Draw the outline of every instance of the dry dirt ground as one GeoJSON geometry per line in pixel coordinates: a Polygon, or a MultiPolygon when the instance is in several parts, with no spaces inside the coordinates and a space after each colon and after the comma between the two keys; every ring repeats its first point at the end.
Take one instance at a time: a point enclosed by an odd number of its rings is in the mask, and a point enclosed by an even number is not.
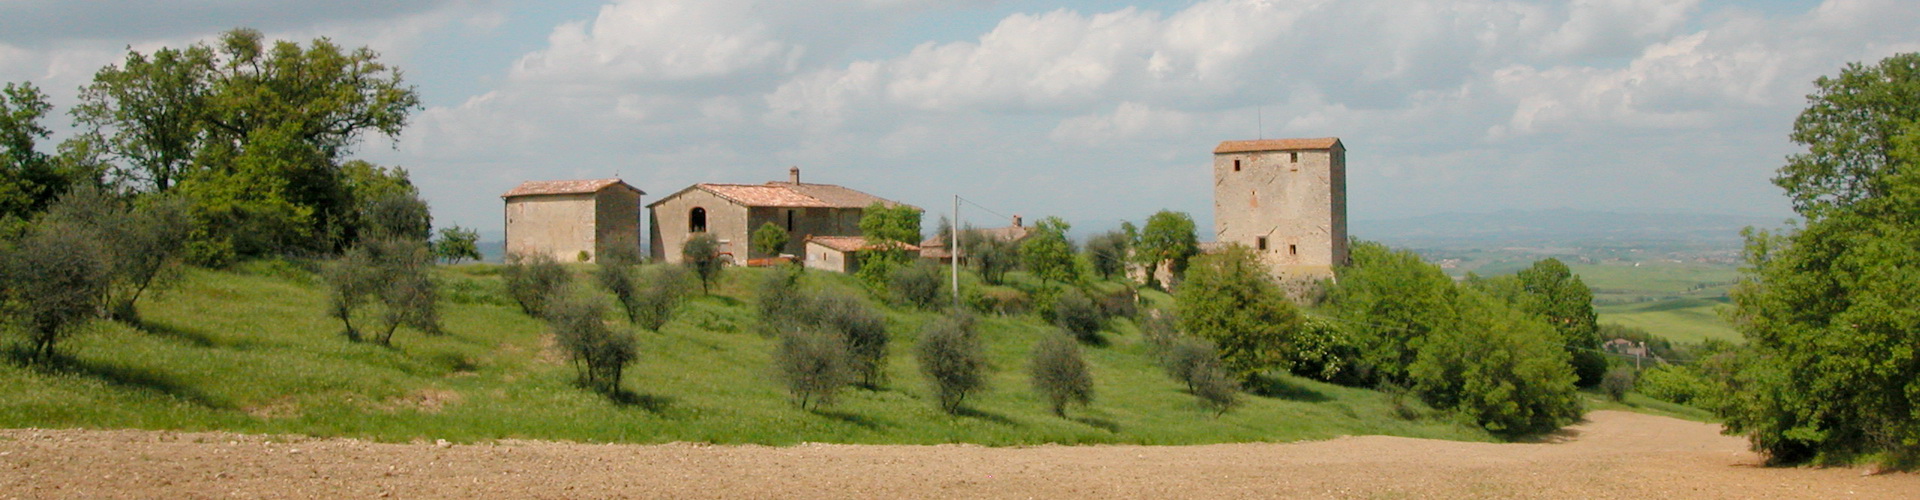
{"type": "Polygon", "coordinates": [[[366,498],[370,497],[547,498],[923,498],[927,497],[1086,498],[1339,498],[1528,497],[1555,498],[1920,498],[1920,475],[1904,473],[1865,475],[1861,469],[1763,468],[1741,439],[1717,435],[1718,426],[1623,412],[1601,411],[1543,444],[1484,444],[1373,436],[1288,444],[1238,444],[1195,446],[1053,446],[994,448],[967,445],[895,446],[809,444],[797,446],[613,445],[517,441],[478,445],[382,444],[352,440],[152,431],[0,430],[0,497],[145,498],[366,498]]]}

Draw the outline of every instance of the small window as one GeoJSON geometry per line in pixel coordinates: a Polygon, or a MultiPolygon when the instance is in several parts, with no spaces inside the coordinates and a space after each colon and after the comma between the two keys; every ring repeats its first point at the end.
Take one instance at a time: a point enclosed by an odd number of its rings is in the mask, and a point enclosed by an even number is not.
{"type": "Polygon", "coordinates": [[[1299,152],[1290,152],[1290,162],[1297,163],[1299,158],[1299,152]]]}
{"type": "Polygon", "coordinates": [[[1289,247],[1289,254],[1292,255],[1297,255],[1297,245],[1294,245],[1290,244],[1289,247]]]}
{"type": "Polygon", "coordinates": [[[1266,251],[1268,248],[1268,240],[1265,236],[1256,237],[1256,249],[1260,251],[1266,251]]]}
{"type": "Polygon", "coordinates": [[[790,233],[794,231],[795,225],[795,212],[792,210],[786,210],[786,230],[790,233]]]}
{"type": "Polygon", "coordinates": [[[1233,163],[1233,171],[1237,172],[1241,170],[1241,160],[1236,159],[1233,163]]]}
{"type": "Polygon", "coordinates": [[[690,210],[689,219],[689,232],[698,233],[707,231],[707,214],[703,207],[696,207],[690,210]]]}

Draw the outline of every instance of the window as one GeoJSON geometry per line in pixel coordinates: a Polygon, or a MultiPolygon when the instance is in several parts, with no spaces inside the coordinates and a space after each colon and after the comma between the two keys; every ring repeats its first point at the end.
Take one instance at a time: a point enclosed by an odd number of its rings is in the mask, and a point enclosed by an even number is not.
{"type": "Polygon", "coordinates": [[[1260,251],[1266,251],[1268,248],[1268,240],[1265,236],[1256,237],[1256,249],[1260,251]]]}
{"type": "Polygon", "coordinates": [[[792,210],[786,210],[786,230],[790,233],[794,231],[795,225],[795,212],[792,210]]]}
{"type": "Polygon", "coordinates": [[[1290,244],[1289,247],[1289,254],[1292,255],[1297,255],[1297,245],[1290,244]]]}
{"type": "Polygon", "coordinates": [[[1299,159],[1299,152],[1290,152],[1290,162],[1297,163],[1299,159]]]}
{"type": "Polygon", "coordinates": [[[689,232],[698,233],[707,231],[707,214],[703,207],[696,207],[690,210],[689,219],[689,232]]]}
{"type": "Polygon", "coordinates": [[[1237,172],[1241,170],[1241,160],[1236,159],[1233,163],[1233,171],[1237,172]]]}

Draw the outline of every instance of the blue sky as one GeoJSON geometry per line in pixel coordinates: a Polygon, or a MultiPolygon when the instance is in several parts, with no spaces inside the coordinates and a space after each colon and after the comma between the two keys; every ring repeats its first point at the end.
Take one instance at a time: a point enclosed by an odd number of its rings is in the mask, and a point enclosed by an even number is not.
{"type": "Polygon", "coordinates": [[[190,44],[239,25],[300,41],[322,36],[379,50],[420,90],[427,104],[398,141],[368,140],[358,156],[409,170],[435,209],[436,223],[498,230],[501,194],[520,180],[620,176],[656,196],[699,182],[757,182],[779,179],[792,164],[810,181],[838,183],[942,211],[956,193],[1002,213],[1061,216],[1082,226],[1104,227],[1170,207],[1210,224],[1209,150],[1222,139],[1340,136],[1349,148],[1350,216],[1361,219],[1544,208],[1788,216],[1787,203],[1767,180],[1794,146],[1785,137],[1814,80],[1846,64],[1920,49],[1920,12],[1907,0],[1754,1],[1650,0],[1234,0],[1131,2],[1007,0],[680,1],[350,0],[337,2],[178,0],[101,7],[101,2],[14,0],[0,3],[0,82],[33,81],[64,110],[93,72],[133,50],[190,44]]]}

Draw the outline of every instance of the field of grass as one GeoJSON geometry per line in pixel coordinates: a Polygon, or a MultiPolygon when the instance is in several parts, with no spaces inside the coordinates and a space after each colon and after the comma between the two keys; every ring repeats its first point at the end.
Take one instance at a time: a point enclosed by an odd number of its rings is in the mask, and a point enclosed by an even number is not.
{"type": "Polygon", "coordinates": [[[1715,339],[1738,342],[1743,340],[1740,334],[1722,318],[1721,312],[1731,307],[1724,297],[1711,299],[1682,298],[1640,303],[1614,304],[1597,306],[1596,310],[1601,321],[1639,328],[1675,342],[1698,343],[1708,339],[1715,339]]]}
{"type": "Polygon", "coordinates": [[[1729,307],[1727,293],[1738,278],[1738,270],[1732,266],[1690,263],[1651,262],[1638,265],[1627,263],[1572,264],[1568,267],[1594,291],[1596,312],[1601,322],[1640,328],[1675,342],[1697,343],[1710,338],[1739,342],[1742,337],[1721,317],[1721,311],[1729,307]]]}
{"type": "MultiPolygon", "coordinates": [[[[1444,416],[1401,420],[1385,393],[1288,378],[1218,419],[1155,367],[1138,331],[1123,319],[1107,334],[1110,344],[1085,350],[1096,381],[1096,403],[1063,419],[1051,415],[1029,388],[1024,367],[1030,345],[1049,328],[1030,316],[986,318],[981,329],[993,368],[990,390],[968,401],[969,413],[953,417],[937,411],[910,355],[919,325],[934,318],[932,313],[886,308],[893,343],[884,390],[847,390],[838,404],[822,411],[802,411],[790,403],[767,363],[775,341],[751,333],[755,315],[748,287],[759,271],[732,268],[714,296],[694,299],[660,333],[640,332],[641,359],[628,370],[622,385],[637,397],[618,403],[573,386],[574,370],[557,351],[544,327],[505,301],[495,267],[479,265],[442,268],[444,337],[401,331],[391,348],[346,342],[339,324],[323,314],[323,288],[313,274],[287,263],[263,262],[228,271],[191,270],[180,285],[141,303],[142,325],[99,322],[60,346],[64,358],[53,368],[23,366],[17,359],[0,359],[0,427],[183,429],[354,437],[397,442],[440,439],[467,442],[514,438],[649,443],[678,441],[779,444],[806,442],[1035,444],[1040,443],[1123,443],[1170,444],[1323,439],[1343,435],[1376,434],[1481,441],[1493,439],[1481,430],[1444,416]]],[[[857,287],[847,276],[808,272],[809,286],[857,287]]]]}

